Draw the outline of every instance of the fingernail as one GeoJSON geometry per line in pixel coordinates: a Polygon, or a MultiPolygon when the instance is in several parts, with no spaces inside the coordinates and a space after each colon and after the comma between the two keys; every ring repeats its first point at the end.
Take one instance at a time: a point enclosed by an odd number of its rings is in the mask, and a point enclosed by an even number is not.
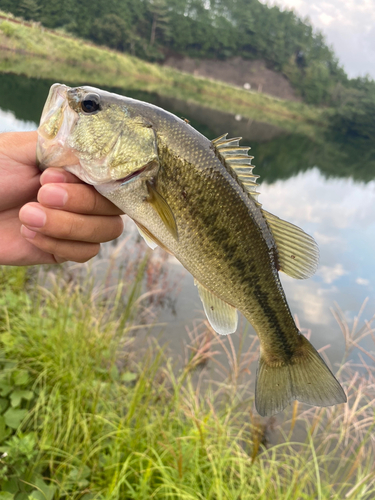
{"type": "Polygon", "coordinates": [[[21,227],[21,233],[24,238],[29,239],[33,239],[37,233],[36,232],[31,230],[23,225],[21,227]]]}
{"type": "Polygon", "coordinates": [[[64,188],[57,185],[51,184],[45,184],[40,190],[38,194],[38,201],[44,205],[46,205],[57,208],[62,207],[65,205],[68,199],[68,193],[64,188]]]}
{"type": "Polygon", "coordinates": [[[25,205],[21,210],[19,216],[22,223],[28,226],[35,228],[40,228],[44,226],[46,222],[46,215],[44,211],[38,207],[31,205],[25,205]]]}
{"type": "Polygon", "coordinates": [[[44,185],[48,183],[63,183],[66,181],[66,177],[62,170],[61,171],[53,169],[47,169],[41,176],[40,181],[42,185],[44,185]]]}

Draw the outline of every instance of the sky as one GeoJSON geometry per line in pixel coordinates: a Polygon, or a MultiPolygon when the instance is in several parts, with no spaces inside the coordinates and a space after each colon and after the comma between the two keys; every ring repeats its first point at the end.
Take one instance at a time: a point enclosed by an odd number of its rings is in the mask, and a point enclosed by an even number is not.
{"type": "Polygon", "coordinates": [[[324,34],[328,45],[333,47],[335,53],[350,78],[368,74],[375,80],[375,0],[259,0],[263,3],[270,5],[276,4],[282,8],[294,10],[298,16],[303,18],[308,17],[312,25],[324,34]]]}

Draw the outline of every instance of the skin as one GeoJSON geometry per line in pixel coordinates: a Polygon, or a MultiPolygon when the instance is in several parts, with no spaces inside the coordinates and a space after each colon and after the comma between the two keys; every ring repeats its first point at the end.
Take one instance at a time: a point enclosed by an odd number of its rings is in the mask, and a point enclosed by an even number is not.
{"type": "Polygon", "coordinates": [[[100,243],[119,237],[122,232],[123,224],[120,216],[123,212],[102,196],[92,187],[82,183],[77,177],[60,169],[48,169],[41,174],[36,164],[36,152],[37,132],[0,133],[0,265],[21,265],[54,264],[66,261],[85,262],[99,253],[100,243]]]}

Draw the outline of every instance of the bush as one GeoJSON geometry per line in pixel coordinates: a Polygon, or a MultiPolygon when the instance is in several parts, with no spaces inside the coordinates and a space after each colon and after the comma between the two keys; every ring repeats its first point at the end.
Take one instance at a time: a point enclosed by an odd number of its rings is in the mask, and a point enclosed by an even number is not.
{"type": "Polygon", "coordinates": [[[6,21],[3,21],[0,25],[0,29],[6,36],[11,37],[9,36],[14,36],[16,32],[16,30],[13,24],[6,21]]]}

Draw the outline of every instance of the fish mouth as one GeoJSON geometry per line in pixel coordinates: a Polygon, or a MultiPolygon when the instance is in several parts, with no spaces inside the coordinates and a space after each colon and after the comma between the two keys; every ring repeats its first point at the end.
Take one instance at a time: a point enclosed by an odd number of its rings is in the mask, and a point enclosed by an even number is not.
{"type": "Polygon", "coordinates": [[[139,169],[125,177],[117,180],[116,183],[120,183],[118,184],[123,185],[125,184],[136,177],[137,177],[143,172],[151,165],[149,164],[146,165],[140,169],[139,169]]]}
{"type": "Polygon", "coordinates": [[[64,113],[67,103],[67,93],[68,87],[64,85],[56,83],[51,86],[46,102],[43,109],[39,127],[38,134],[46,140],[55,138],[61,127],[64,113]]]}
{"type": "Polygon", "coordinates": [[[100,183],[95,184],[95,188],[102,194],[105,196],[115,191],[119,188],[129,183],[129,182],[138,178],[144,173],[143,178],[150,178],[150,172],[155,166],[155,161],[151,161],[141,168],[122,178],[114,180],[109,181],[105,181],[100,183]]]}
{"type": "Polygon", "coordinates": [[[51,88],[43,110],[38,131],[37,154],[37,164],[40,170],[44,170],[49,167],[54,167],[58,168],[67,165],[77,163],[77,158],[67,146],[67,139],[77,119],[77,115],[69,106],[67,100],[67,92],[70,88],[62,84],[54,84],[51,88]]]}

